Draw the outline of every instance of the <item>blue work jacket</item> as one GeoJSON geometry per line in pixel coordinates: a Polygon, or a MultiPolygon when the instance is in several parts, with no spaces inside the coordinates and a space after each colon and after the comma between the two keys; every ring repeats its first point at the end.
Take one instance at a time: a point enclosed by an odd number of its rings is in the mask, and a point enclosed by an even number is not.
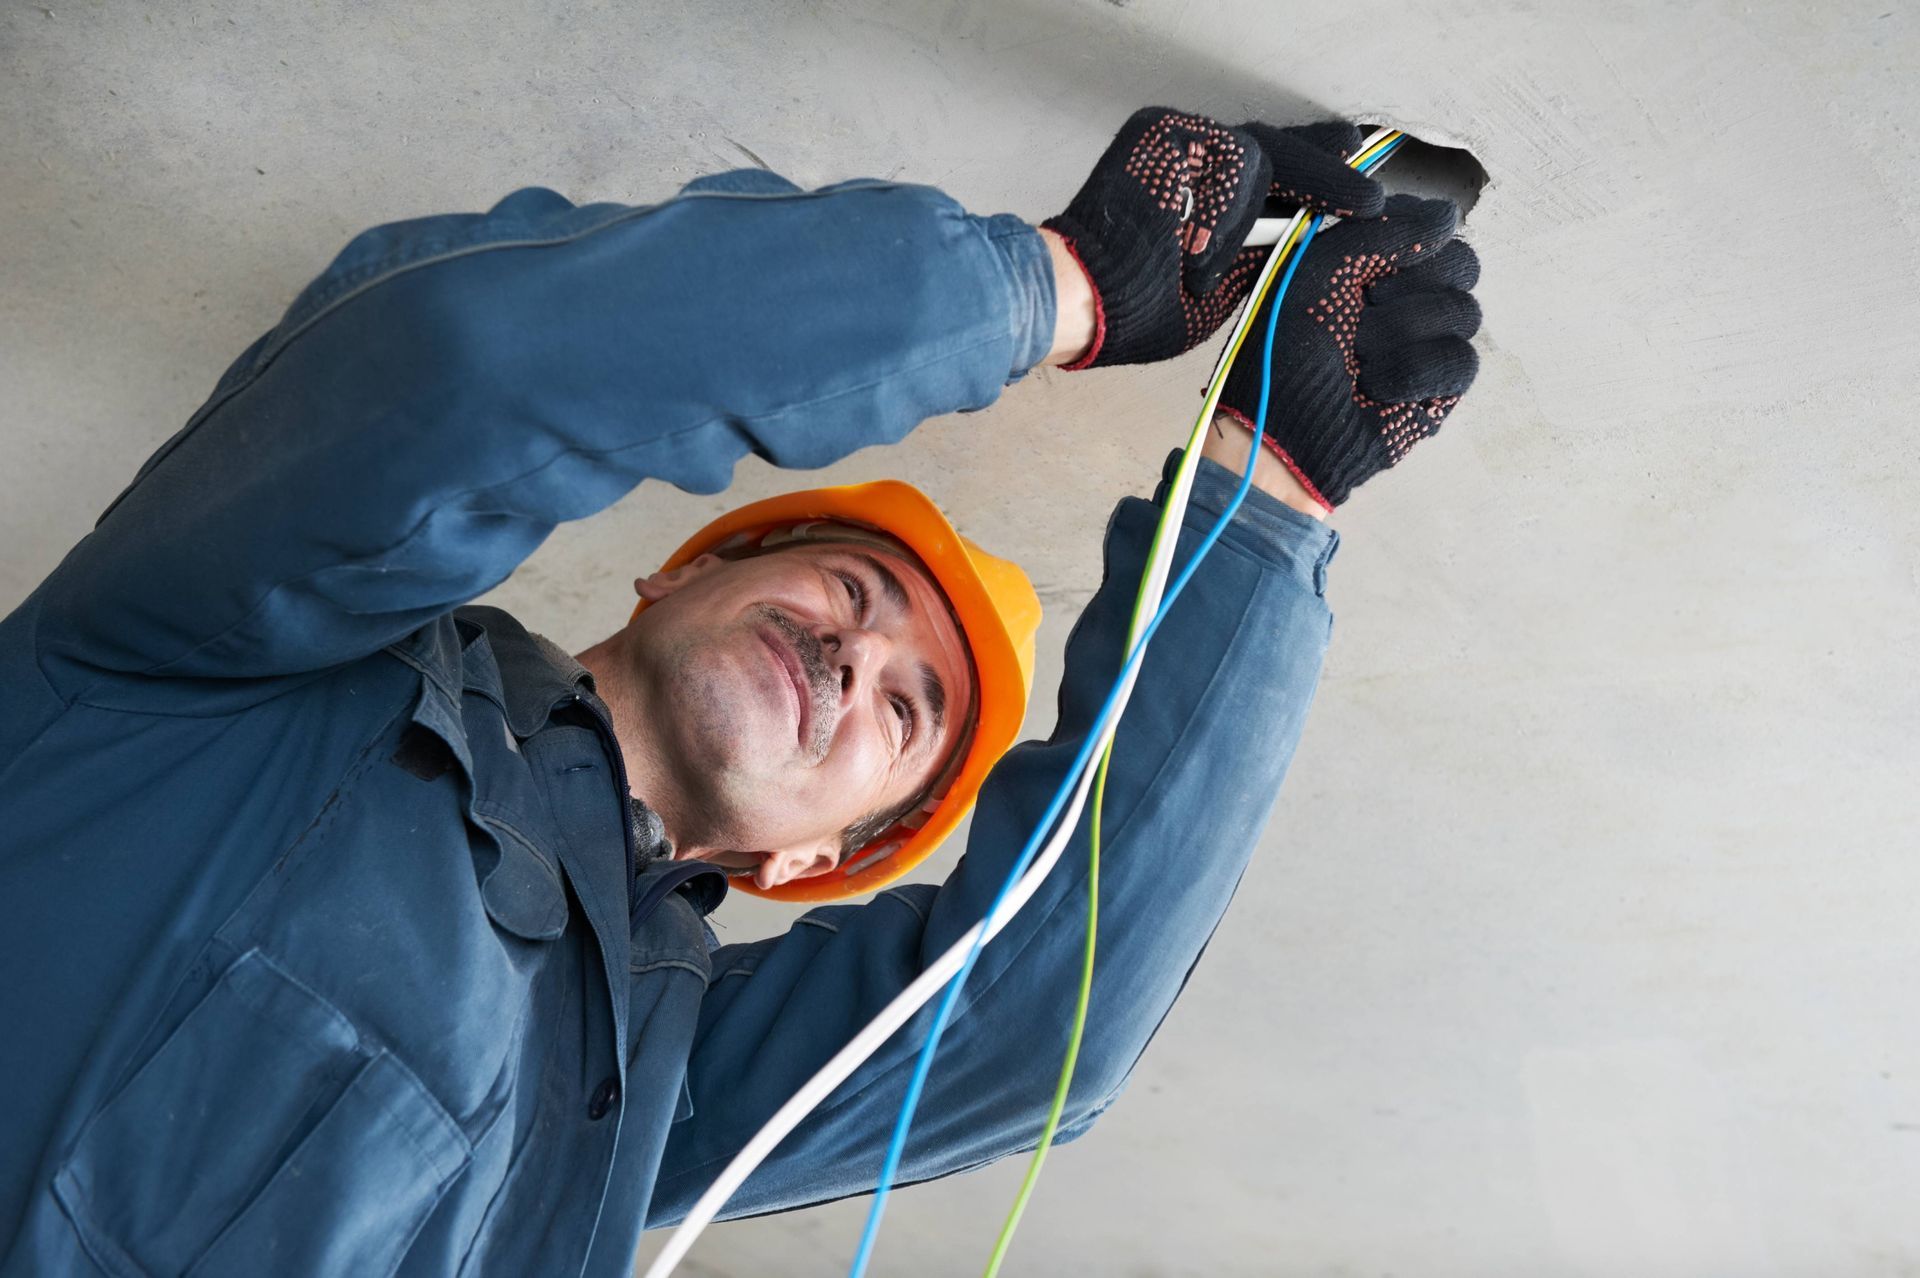
{"type": "MultiPolygon", "coordinates": [[[[748,450],[784,466],[819,467],[940,413],[986,406],[1049,346],[1055,301],[1045,247],[1018,219],[974,217],[928,187],[862,181],[812,193],[755,171],[705,179],[655,207],[575,206],[549,191],[520,191],[489,212],[386,225],[352,240],[0,630],[0,1274],[627,1274],[642,1229],[673,1222],[783,1098],[982,913],[1086,731],[1113,674],[1157,510],[1122,500],[1107,530],[1106,580],[1071,636],[1054,736],[1011,752],[983,791],[966,855],[949,879],[809,912],[782,936],[711,950],[701,916],[719,895],[698,864],[646,859],[660,832],[627,796],[619,749],[585,671],[510,615],[467,603],[502,580],[561,521],[593,514],[648,479],[713,493],[748,450]]],[[[1255,492],[1163,628],[1119,737],[1106,806],[1100,966],[1065,1133],[1077,1136],[1112,1101],[1185,981],[1235,888],[1296,744],[1330,630],[1321,590],[1334,534],[1255,492]]],[[[1031,1148],[1050,1095],[1080,962],[1086,867],[1077,848],[981,959],[933,1071],[901,1179],[923,1181],[1031,1148]]],[[[735,1216],[869,1192],[927,1018],[923,1012],[804,1123],[729,1204],[735,1216]]],[[[1232,477],[1204,464],[1183,535],[1187,552],[1224,506],[1232,477]]]]}

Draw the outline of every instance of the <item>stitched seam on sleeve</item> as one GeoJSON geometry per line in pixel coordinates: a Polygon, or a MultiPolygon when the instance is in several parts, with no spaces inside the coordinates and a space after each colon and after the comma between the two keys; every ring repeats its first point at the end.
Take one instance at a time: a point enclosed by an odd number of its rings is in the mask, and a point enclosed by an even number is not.
{"type": "Polygon", "coordinates": [[[562,246],[643,218],[686,201],[701,200],[759,202],[823,198],[850,190],[897,189],[901,184],[876,182],[869,185],[848,184],[830,191],[809,191],[750,193],[708,190],[683,192],[659,203],[628,208],[567,234],[493,239],[432,251],[397,262],[389,258],[346,273],[342,282],[353,281],[345,288],[313,308],[311,314],[301,317],[289,332],[263,349],[249,375],[233,388],[235,392],[258,378],[286,347],[326,316],[366,292],[416,270],[492,250],[562,246]]]}
{"type": "MultiPolygon", "coordinates": [[[[397,260],[391,257],[343,273],[335,285],[348,285],[312,306],[310,313],[296,316],[290,311],[280,322],[295,321],[292,327],[263,346],[248,370],[194,413],[187,422],[142,468],[143,475],[165,461],[205,420],[237,394],[251,386],[292,342],[338,308],[380,285],[412,271],[489,250],[557,246],[573,242],[606,229],[640,219],[685,200],[704,199],[712,200],[765,201],[821,198],[843,192],[899,189],[909,184],[873,181],[844,183],[831,190],[777,192],[683,191],[657,204],[629,208],[569,234],[527,238],[486,240],[397,260]]],[[[134,485],[130,484],[102,515],[111,514],[134,485]]]]}
{"type": "Polygon", "coordinates": [[[708,972],[696,964],[684,959],[659,959],[648,961],[642,964],[629,966],[629,973],[633,976],[643,975],[657,970],[676,969],[683,970],[696,976],[704,985],[708,980],[708,972]]]}

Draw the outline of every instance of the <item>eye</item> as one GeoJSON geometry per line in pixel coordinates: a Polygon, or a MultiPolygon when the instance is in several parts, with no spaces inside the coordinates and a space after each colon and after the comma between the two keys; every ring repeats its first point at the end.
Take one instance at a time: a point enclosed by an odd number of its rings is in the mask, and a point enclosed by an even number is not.
{"type": "Polygon", "coordinates": [[[915,723],[914,708],[909,700],[899,697],[892,697],[890,702],[901,724],[903,747],[912,740],[915,723]]]}
{"type": "Polygon", "coordinates": [[[866,612],[867,598],[865,586],[857,577],[845,572],[836,572],[854,606],[857,617],[864,617],[866,612]]]}

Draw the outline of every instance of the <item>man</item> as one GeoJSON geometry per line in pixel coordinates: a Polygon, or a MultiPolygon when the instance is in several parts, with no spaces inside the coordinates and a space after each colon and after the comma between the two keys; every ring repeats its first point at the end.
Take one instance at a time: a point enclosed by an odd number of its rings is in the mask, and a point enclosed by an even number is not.
{"type": "MultiPolygon", "coordinates": [[[[635,586],[643,608],[576,661],[499,610],[461,606],[505,577],[559,521],[589,515],[648,478],[715,492],[743,452],[814,468],[944,411],[982,407],[1041,360],[1079,368],[1170,357],[1208,337],[1245,292],[1261,253],[1240,246],[1268,196],[1347,214],[1308,254],[1281,314],[1258,486],[1163,627],[1124,725],[1107,801],[1102,965],[1065,1133],[1082,1133],[1117,1094],[1225,909],[1296,743],[1326,640],[1327,509],[1437,426],[1472,377],[1474,263],[1445,204],[1391,201],[1340,162],[1358,138],[1348,125],[1239,129],[1156,108],[1130,120],[1067,212],[1041,233],[1011,217],[973,218],[932,189],[863,181],[808,194],[764,172],[710,177],[654,207],[573,206],[548,191],[521,191],[484,215],[431,218],[362,234],[246,354],[56,570],[0,627],[0,1106],[0,1273],[624,1274],[643,1227],[673,1221],[789,1091],[982,913],[1114,677],[1155,507],[1123,500],[1107,532],[1107,578],[1070,639],[1056,734],[991,766],[1020,720],[1036,609],[1018,571],[960,540],[927,501],[896,484],[798,495],[724,519],[635,586]],[[948,829],[979,791],[969,853],[949,880],[811,912],[781,938],[712,949],[703,921],[732,873],[756,892],[842,896],[897,877],[948,829]]],[[[1071,854],[979,963],[925,1097],[902,1179],[940,1177],[1032,1145],[1064,1036],[1061,991],[1077,968],[1083,875],[1071,854]]],[[[791,1136],[729,1206],[744,1215],[869,1191],[924,1021],[911,1023],[791,1136]]],[[[1238,366],[1181,535],[1185,554],[1227,503],[1261,397],[1258,353],[1238,366]]]]}

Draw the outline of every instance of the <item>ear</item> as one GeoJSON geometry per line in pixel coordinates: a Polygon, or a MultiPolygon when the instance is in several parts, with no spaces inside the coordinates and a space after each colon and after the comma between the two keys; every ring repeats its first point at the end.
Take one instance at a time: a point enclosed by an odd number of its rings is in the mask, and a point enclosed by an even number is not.
{"type": "Polygon", "coordinates": [[[635,579],[634,586],[637,596],[649,602],[655,602],[668,596],[724,566],[726,562],[715,555],[708,553],[699,556],[679,568],[661,571],[635,579]]]}
{"type": "Polygon", "coordinates": [[[753,876],[757,885],[764,889],[824,874],[834,869],[839,861],[838,837],[814,844],[772,852],[765,856],[753,876]]]}

